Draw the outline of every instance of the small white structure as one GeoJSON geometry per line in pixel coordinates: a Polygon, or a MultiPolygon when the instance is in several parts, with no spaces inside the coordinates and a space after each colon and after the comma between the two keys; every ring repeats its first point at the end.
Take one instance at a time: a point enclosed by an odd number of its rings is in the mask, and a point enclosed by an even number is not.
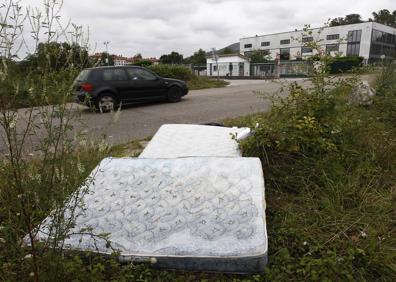
{"type": "Polygon", "coordinates": [[[218,76],[224,77],[228,76],[233,77],[250,76],[250,64],[248,58],[242,55],[238,54],[231,54],[229,55],[222,55],[218,56],[218,62],[213,58],[207,58],[207,76],[215,77],[218,76]]]}
{"type": "Polygon", "coordinates": [[[127,65],[127,61],[125,60],[119,59],[115,59],[114,62],[114,66],[123,66],[127,65]]]}

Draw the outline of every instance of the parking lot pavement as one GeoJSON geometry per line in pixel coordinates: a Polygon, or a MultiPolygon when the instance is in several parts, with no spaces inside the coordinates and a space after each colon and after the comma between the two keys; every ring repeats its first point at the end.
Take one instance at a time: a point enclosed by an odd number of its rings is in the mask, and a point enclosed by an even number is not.
{"type": "Polygon", "coordinates": [[[269,84],[276,83],[284,82],[286,83],[290,81],[303,81],[307,79],[303,78],[285,78],[283,79],[236,79],[228,79],[224,81],[227,81],[229,84],[229,86],[235,86],[254,85],[261,85],[265,86],[269,84]]]}
{"type": "MultiPolygon", "coordinates": [[[[272,81],[263,81],[242,80],[238,81],[233,81],[229,87],[198,90],[192,91],[178,103],[173,103],[159,102],[128,106],[124,106],[119,115],[115,118],[114,114],[108,113],[103,114],[90,112],[89,110],[83,107],[72,103],[70,106],[74,115],[80,115],[79,122],[75,122],[73,135],[79,132],[85,132],[91,140],[95,140],[99,137],[105,136],[107,141],[113,145],[128,142],[132,140],[145,138],[153,135],[162,124],[170,123],[183,124],[202,124],[212,122],[220,122],[227,118],[233,118],[258,112],[268,111],[269,107],[269,102],[259,97],[255,92],[263,90],[269,93],[277,92],[281,87],[280,83],[272,81]]],[[[37,137],[32,136],[28,144],[34,148],[38,143],[37,137]]],[[[5,143],[0,144],[0,152],[5,150],[5,143]]],[[[20,117],[23,118],[23,112],[27,110],[21,110],[20,117]]],[[[41,137],[45,136],[44,132],[41,137]]]]}

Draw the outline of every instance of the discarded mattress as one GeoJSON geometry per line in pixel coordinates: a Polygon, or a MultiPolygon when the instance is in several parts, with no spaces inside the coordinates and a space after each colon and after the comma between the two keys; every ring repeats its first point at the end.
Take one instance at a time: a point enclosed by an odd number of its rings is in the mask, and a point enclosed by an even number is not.
{"type": "MultiPolygon", "coordinates": [[[[189,270],[245,273],[262,271],[267,261],[267,238],[265,217],[264,182],[260,160],[256,158],[198,158],[160,159],[104,159],[92,173],[88,179],[93,179],[81,190],[87,190],[82,199],[85,205],[76,209],[76,225],[71,229],[65,242],[65,248],[76,250],[89,250],[105,254],[113,253],[105,241],[94,234],[110,233],[109,238],[112,247],[120,251],[121,259],[128,261],[145,260],[153,262],[156,267],[189,270]]],[[[46,217],[37,234],[37,239],[48,239],[49,227],[52,217],[46,217]]]]}
{"type": "Polygon", "coordinates": [[[250,134],[250,128],[232,128],[202,125],[180,124],[168,124],[162,125],[144,150],[138,158],[170,158],[196,156],[236,157],[241,156],[236,139],[243,139],[250,134]]]}

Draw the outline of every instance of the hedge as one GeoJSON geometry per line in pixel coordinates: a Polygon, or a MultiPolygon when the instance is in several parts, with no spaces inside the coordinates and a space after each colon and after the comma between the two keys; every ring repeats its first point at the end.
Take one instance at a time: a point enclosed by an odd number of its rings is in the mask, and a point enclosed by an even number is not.
{"type": "Polygon", "coordinates": [[[341,57],[333,58],[329,64],[329,70],[331,74],[340,73],[351,70],[356,67],[360,66],[364,58],[363,57],[353,56],[348,56],[346,57],[341,57]]]}
{"type": "Polygon", "coordinates": [[[158,64],[159,65],[154,65],[147,67],[151,70],[160,76],[169,78],[178,79],[182,80],[187,81],[191,80],[193,78],[193,74],[189,68],[180,65],[176,65],[158,64]]]}

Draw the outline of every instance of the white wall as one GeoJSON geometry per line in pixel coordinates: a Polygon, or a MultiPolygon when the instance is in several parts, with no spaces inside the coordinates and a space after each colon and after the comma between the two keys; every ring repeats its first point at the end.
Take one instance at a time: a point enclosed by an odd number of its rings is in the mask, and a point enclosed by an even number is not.
{"type": "Polygon", "coordinates": [[[250,63],[245,59],[238,56],[227,56],[225,57],[219,57],[218,62],[219,72],[215,70],[217,66],[216,61],[211,58],[207,58],[207,76],[217,76],[217,75],[222,76],[240,76],[240,72],[239,65],[242,64],[244,65],[243,73],[242,76],[249,76],[250,74],[250,63]],[[230,73],[229,67],[231,63],[233,67],[232,73],[230,73]],[[212,69],[212,75],[210,73],[210,69],[212,69]]]}
{"type": "Polygon", "coordinates": [[[114,65],[117,66],[123,66],[127,64],[126,60],[122,60],[116,59],[114,61],[114,65]]]}

